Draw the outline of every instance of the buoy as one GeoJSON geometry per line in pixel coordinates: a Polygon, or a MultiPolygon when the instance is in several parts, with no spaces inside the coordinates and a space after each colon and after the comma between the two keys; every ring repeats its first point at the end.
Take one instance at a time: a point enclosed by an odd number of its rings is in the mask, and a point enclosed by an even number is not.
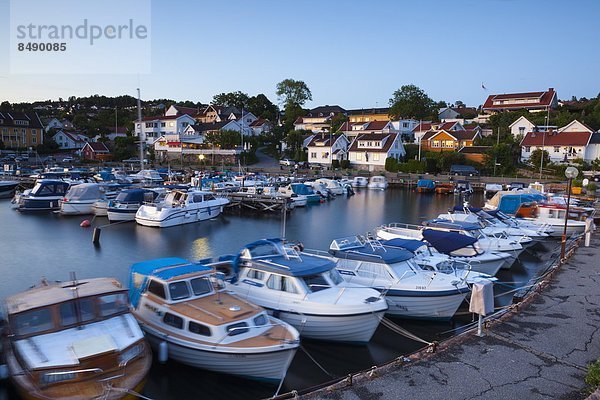
{"type": "Polygon", "coordinates": [[[168,356],[168,345],[166,341],[162,341],[159,345],[158,358],[159,362],[163,364],[167,362],[168,356]]]}
{"type": "Polygon", "coordinates": [[[86,219],[87,220],[83,220],[80,224],[80,228],[81,227],[87,228],[91,226],[91,225],[90,221],[86,219]]]}

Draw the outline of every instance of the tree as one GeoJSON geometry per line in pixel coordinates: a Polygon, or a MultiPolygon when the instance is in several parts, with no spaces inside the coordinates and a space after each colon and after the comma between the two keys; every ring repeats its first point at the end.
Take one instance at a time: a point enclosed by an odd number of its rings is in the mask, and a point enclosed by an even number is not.
{"type": "Polygon", "coordinates": [[[248,110],[258,117],[266,119],[272,122],[276,122],[279,111],[277,106],[270,101],[264,94],[258,94],[258,95],[250,97],[247,102],[247,106],[248,110]]]}
{"type": "Polygon", "coordinates": [[[2,101],[4,102],[0,103],[0,110],[3,111],[11,111],[12,109],[11,103],[7,101],[2,101]]]}
{"type": "Polygon", "coordinates": [[[408,118],[421,119],[432,115],[437,114],[434,109],[434,102],[423,90],[416,86],[411,84],[412,85],[404,85],[399,89],[395,91],[389,101],[390,107],[390,111],[389,112],[393,119],[408,118]]]}
{"type": "Polygon", "coordinates": [[[232,149],[241,144],[241,136],[240,132],[232,130],[222,130],[209,132],[206,136],[208,142],[223,149],[232,149]]]}
{"type": "Polygon", "coordinates": [[[332,117],[331,122],[331,128],[332,132],[337,132],[338,130],[342,125],[343,124],[348,121],[348,117],[342,113],[339,113],[332,117]]]}
{"type": "Polygon", "coordinates": [[[213,96],[212,104],[221,105],[227,107],[237,107],[238,109],[247,108],[249,99],[249,97],[247,94],[240,91],[234,91],[236,92],[222,93],[213,96]]]}
{"type": "Polygon", "coordinates": [[[463,107],[465,106],[464,102],[460,101],[462,100],[459,100],[455,101],[455,107],[460,108],[458,107],[463,107]]]}
{"type": "MultiPolygon", "coordinates": [[[[531,154],[529,161],[531,165],[535,168],[539,168],[541,164],[542,150],[540,149],[535,149],[531,154]]],[[[550,163],[550,159],[548,151],[544,150],[543,151],[543,165],[547,165],[550,163]]]]}
{"type": "Polygon", "coordinates": [[[287,153],[293,156],[294,159],[300,160],[304,151],[303,147],[304,135],[308,133],[312,133],[311,131],[299,130],[292,130],[286,135],[285,140],[287,147],[287,153]]]}
{"type": "Polygon", "coordinates": [[[285,79],[277,84],[276,89],[276,93],[281,104],[283,104],[287,114],[288,108],[301,108],[307,101],[312,100],[312,94],[305,82],[292,79],[285,79]]]}

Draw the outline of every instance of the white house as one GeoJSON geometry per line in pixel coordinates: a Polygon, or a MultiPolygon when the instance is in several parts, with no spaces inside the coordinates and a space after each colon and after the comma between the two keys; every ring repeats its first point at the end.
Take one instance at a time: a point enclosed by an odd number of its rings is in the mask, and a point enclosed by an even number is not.
{"type": "Polygon", "coordinates": [[[260,118],[250,123],[249,127],[252,131],[252,134],[256,136],[260,135],[264,133],[269,133],[272,129],[272,123],[267,120],[260,118]]]}
{"type": "Polygon", "coordinates": [[[348,158],[352,166],[359,168],[366,169],[370,171],[385,169],[385,161],[389,156],[398,160],[406,154],[404,147],[399,134],[395,133],[383,133],[381,134],[366,134],[360,135],[351,143],[348,153],[348,158]]]}
{"type": "Polygon", "coordinates": [[[521,116],[510,125],[509,124],[509,128],[513,137],[521,136],[519,137],[524,137],[526,133],[533,131],[536,126],[525,117],[521,116]]]}
{"type": "Polygon", "coordinates": [[[48,133],[51,129],[55,129],[60,130],[65,128],[64,124],[59,120],[56,118],[52,118],[46,122],[45,128],[44,128],[46,133],[48,133]]]}
{"type": "Polygon", "coordinates": [[[460,106],[462,107],[448,107],[440,109],[438,115],[438,119],[443,122],[459,122],[462,124],[468,124],[472,123],[474,119],[478,117],[478,112],[476,108],[470,107],[460,106]]]}
{"type": "Polygon", "coordinates": [[[392,127],[390,131],[394,131],[400,133],[401,139],[405,142],[411,142],[415,140],[413,132],[414,128],[419,125],[419,121],[412,119],[401,119],[403,120],[391,121],[392,127]]]}
{"type": "Polygon", "coordinates": [[[571,162],[576,159],[581,159],[590,162],[596,159],[599,154],[598,143],[600,138],[587,126],[576,120],[557,130],[539,131],[528,132],[521,142],[521,161],[528,161],[534,150],[543,150],[548,152],[551,162],[571,162]]]}
{"type": "Polygon", "coordinates": [[[321,133],[313,136],[307,146],[308,150],[308,162],[311,164],[318,164],[331,165],[333,160],[338,160],[340,161],[346,158],[349,142],[345,135],[340,133],[333,134],[325,133],[321,133]]]}
{"type": "Polygon", "coordinates": [[[180,105],[171,105],[165,112],[165,116],[177,116],[181,115],[186,114],[192,117],[196,117],[201,112],[199,108],[179,106],[180,105]]]}
{"type": "Polygon", "coordinates": [[[311,109],[304,117],[298,117],[294,123],[294,130],[310,130],[315,133],[319,133],[330,130],[332,118],[340,114],[346,115],[346,110],[339,106],[335,105],[332,106],[327,105],[321,106],[311,109]]]}
{"type": "Polygon", "coordinates": [[[146,144],[151,144],[159,137],[167,135],[180,135],[188,126],[196,123],[196,120],[188,114],[180,114],[182,115],[144,117],[142,120],[142,125],[140,128],[140,123],[136,121],[135,124],[135,135],[139,137],[141,132],[146,144]]]}
{"type": "Polygon", "coordinates": [[[52,138],[58,145],[61,150],[81,150],[90,139],[84,135],[66,131],[60,129],[52,138]]]}
{"type": "Polygon", "coordinates": [[[351,142],[360,135],[371,134],[397,133],[392,122],[390,121],[385,121],[375,120],[375,121],[353,122],[346,122],[342,124],[338,131],[344,133],[348,139],[351,142]]]}

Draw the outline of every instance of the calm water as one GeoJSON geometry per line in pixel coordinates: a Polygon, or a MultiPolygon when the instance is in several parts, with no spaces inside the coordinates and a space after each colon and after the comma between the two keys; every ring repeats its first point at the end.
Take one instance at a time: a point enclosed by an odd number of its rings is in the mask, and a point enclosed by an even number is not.
{"type": "MultiPolygon", "coordinates": [[[[0,299],[23,290],[38,282],[43,275],[50,280],[67,280],[71,271],[76,271],[78,278],[112,276],[127,284],[129,267],[132,263],[154,258],[175,256],[193,260],[233,253],[247,243],[261,238],[281,236],[281,215],[267,215],[230,213],[211,221],[165,229],[146,228],[129,222],[102,229],[101,247],[94,247],[91,242],[92,229],[79,228],[79,223],[87,217],[65,217],[55,214],[22,214],[12,209],[9,201],[1,200],[0,205],[0,264],[3,274],[0,284],[0,299]]],[[[392,189],[387,191],[360,191],[350,198],[340,197],[328,203],[294,210],[287,218],[286,238],[303,242],[307,248],[326,250],[333,238],[355,234],[364,234],[379,225],[392,222],[420,223],[423,219],[432,218],[454,205],[455,196],[421,195],[407,189],[392,189]]],[[[303,341],[303,347],[326,371],[321,370],[302,350],[298,351],[286,378],[282,392],[309,387],[358,370],[368,368],[415,350],[423,346],[380,327],[373,339],[367,346],[358,347],[303,341]]],[[[172,362],[160,366],[155,360],[144,394],[154,399],[175,399],[201,397],[218,399],[257,398],[272,396],[275,387],[192,368],[172,362]]],[[[508,282],[526,282],[542,264],[546,246],[524,254],[521,261],[510,270],[502,272],[501,279],[508,282]]],[[[470,323],[471,317],[466,315],[453,322],[438,323],[394,321],[425,339],[439,338],[438,334],[451,329],[457,324],[470,323]]],[[[0,399],[13,397],[10,387],[2,387],[0,391],[0,399]]],[[[93,224],[102,225],[108,222],[105,218],[97,218],[93,224]]],[[[471,202],[475,207],[484,201],[476,196],[471,202]]],[[[499,299],[500,303],[510,301],[510,295],[499,299]]]]}

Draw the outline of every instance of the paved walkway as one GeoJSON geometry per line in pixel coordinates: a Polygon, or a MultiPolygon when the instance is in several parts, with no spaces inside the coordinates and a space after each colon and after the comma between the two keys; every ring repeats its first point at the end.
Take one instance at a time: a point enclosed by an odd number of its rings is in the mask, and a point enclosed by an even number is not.
{"type": "Polygon", "coordinates": [[[580,399],[585,397],[582,393],[587,365],[600,357],[600,285],[600,235],[595,235],[589,248],[580,247],[568,263],[564,265],[551,284],[517,315],[493,326],[484,338],[472,336],[462,343],[453,346],[425,360],[414,362],[409,366],[395,367],[380,377],[356,383],[350,387],[329,393],[323,392],[307,397],[339,400],[396,399],[520,399],[580,399]]]}

